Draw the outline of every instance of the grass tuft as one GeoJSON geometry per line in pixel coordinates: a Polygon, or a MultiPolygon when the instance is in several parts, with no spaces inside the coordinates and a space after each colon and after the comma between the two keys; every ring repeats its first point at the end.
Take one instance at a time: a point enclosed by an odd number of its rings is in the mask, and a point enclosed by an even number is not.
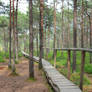
{"type": "Polygon", "coordinates": [[[19,74],[15,72],[13,72],[8,75],[10,76],[15,76],[13,77],[18,76],[19,76],[19,74]]]}
{"type": "Polygon", "coordinates": [[[30,82],[35,82],[36,80],[37,79],[30,77],[32,78],[28,78],[27,81],[30,82]]]}

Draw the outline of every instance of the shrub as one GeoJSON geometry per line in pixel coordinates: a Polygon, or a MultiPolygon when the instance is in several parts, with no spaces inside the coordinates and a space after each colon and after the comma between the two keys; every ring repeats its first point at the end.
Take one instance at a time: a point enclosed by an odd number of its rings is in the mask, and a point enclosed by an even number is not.
{"type": "Polygon", "coordinates": [[[20,57],[22,57],[23,55],[20,51],[18,55],[20,57]]]}
{"type": "MultiPolygon", "coordinates": [[[[74,82],[75,84],[79,85],[80,83],[80,73],[73,73],[71,76],[70,80],[74,82]]],[[[89,85],[90,83],[89,78],[88,80],[87,76],[84,75],[84,85],[89,85]]]]}
{"type": "Polygon", "coordinates": [[[67,69],[63,67],[61,67],[63,68],[59,70],[61,74],[64,74],[62,75],[67,76],[67,69]]]}
{"type": "Polygon", "coordinates": [[[0,62],[5,62],[4,57],[4,52],[0,52],[0,62]]]}
{"type": "Polygon", "coordinates": [[[85,72],[91,74],[92,74],[92,64],[86,64],[85,67],[85,72]]]}
{"type": "Polygon", "coordinates": [[[4,57],[5,52],[4,54],[4,52],[0,52],[0,56],[3,57],[4,57]]]}
{"type": "Polygon", "coordinates": [[[19,61],[15,60],[15,64],[19,64],[19,61]]]}
{"type": "Polygon", "coordinates": [[[4,58],[1,56],[0,57],[0,62],[5,62],[4,58]]]}
{"type": "Polygon", "coordinates": [[[6,53],[5,54],[5,58],[9,58],[9,52],[8,52],[6,53]]]}

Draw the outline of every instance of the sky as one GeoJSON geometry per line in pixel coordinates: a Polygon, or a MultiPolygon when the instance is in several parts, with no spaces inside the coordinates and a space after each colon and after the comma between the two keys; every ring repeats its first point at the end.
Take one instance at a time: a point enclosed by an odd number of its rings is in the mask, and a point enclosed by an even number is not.
{"type": "MultiPolygon", "coordinates": [[[[28,5],[27,0],[19,0],[19,9],[22,13],[26,13],[27,9],[28,9],[28,5]]],[[[61,10],[61,3],[58,3],[57,8],[60,12],[61,10]]],[[[11,0],[2,0],[0,1],[4,2],[6,5],[10,3],[8,2],[11,0]]],[[[53,1],[54,0],[48,0],[48,5],[51,5],[53,1]]],[[[15,5],[16,7],[16,3],[15,1],[15,5]]]]}
{"type": "MultiPolygon", "coordinates": [[[[19,0],[19,10],[24,13],[26,13],[28,6],[27,0],[19,0]]],[[[11,0],[0,0],[3,2],[7,5],[8,3],[9,5],[9,1],[11,0]]],[[[16,3],[15,1],[15,5],[16,7],[16,3]]]]}

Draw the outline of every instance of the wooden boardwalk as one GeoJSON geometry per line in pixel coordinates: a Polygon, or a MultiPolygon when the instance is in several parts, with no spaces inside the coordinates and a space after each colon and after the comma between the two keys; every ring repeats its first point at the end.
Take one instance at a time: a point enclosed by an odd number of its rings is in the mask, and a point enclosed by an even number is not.
{"type": "MultiPolygon", "coordinates": [[[[55,91],[56,92],[82,92],[79,88],[78,86],[77,86],[65,77],[60,73],[47,61],[43,59],[42,61],[43,69],[46,75],[47,79],[55,91]]],[[[34,60],[39,61],[39,58],[34,56],[34,60]]],[[[24,56],[29,57],[29,55],[23,52],[24,56]]]]}

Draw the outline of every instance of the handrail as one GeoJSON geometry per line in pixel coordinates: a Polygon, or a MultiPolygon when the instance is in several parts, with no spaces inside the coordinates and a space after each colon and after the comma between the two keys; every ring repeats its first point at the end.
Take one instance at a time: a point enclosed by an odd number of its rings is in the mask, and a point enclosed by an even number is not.
{"type": "Polygon", "coordinates": [[[67,50],[76,51],[83,51],[88,52],[92,52],[92,49],[86,48],[55,48],[43,47],[43,48],[55,50],[65,50],[69,51],[67,50]]]}

